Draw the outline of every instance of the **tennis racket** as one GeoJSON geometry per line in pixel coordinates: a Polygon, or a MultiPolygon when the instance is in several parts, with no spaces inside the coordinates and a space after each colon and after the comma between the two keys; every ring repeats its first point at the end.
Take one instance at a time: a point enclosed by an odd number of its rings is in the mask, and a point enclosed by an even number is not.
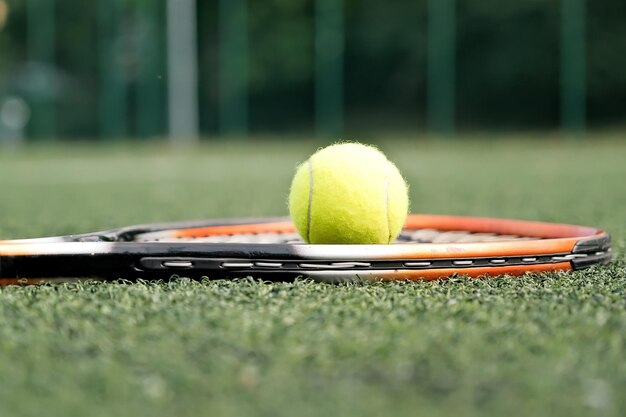
{"type": "Polygon", "coordinates": [[[412,214],[408,216],[404,229],[394,244],[384,245],[332,245],[303,243],[288,218],[238,219],[140,225],[93,233],[45,238],[0,241],[0,284],[36,283],[62,277],[90,277],[104,279],[167,279],[175,275],[194,278],[224,279],[250,276],[266,280],[289,280],[300,276],[324,281],[365,280],[409,280],[446,278],[458,274],[473,277],[522,274],[533,272],[578,270],[611,260],[611,243],[608,233],[595,228],[552,223],[468,217],[412,214]]]}

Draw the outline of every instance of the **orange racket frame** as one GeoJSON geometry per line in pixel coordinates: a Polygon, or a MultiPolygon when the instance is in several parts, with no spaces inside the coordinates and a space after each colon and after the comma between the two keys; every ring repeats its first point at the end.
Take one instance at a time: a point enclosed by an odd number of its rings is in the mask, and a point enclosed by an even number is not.
{"type": "Polygon", "coordinates": [[[293,224],[286,218],[236,219],[142,225],[86,234],[46,238],[0,241],[0,284],[34,283],[62,277],[90,277],[104,279],[166,279],[176,275],[194,278],[236,278],[249,276],[269,280],[282,280],[305,277],[326,281],[361,280],[409,280],[446,278],[456,274],[474,277],[506,275],[520,275],[530,272],[563,271],[581,269],[611,260],[611,238],[605,231],[592,227],[529,221],[472,217],[412,214],[408,216],[404,229],[397,243],[386,245],[314,245],[298,242],[293,224]],[[411,237],[420,231],[432,231],[435,237],[432,241],[415,240],[411,237]]]}

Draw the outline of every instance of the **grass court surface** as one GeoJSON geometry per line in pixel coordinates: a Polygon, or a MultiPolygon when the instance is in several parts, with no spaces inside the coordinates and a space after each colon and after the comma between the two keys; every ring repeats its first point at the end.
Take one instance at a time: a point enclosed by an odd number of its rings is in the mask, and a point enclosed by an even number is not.
{"type": "MultiPolygon", "coordinates": [[[[626,410],[626,197],[626,142],[615,135],[601,134],[578,143],[546,136],[448,141],[412,141],[399,138],[379,142],[382,149],[409,181],[412,212],[516,218],[597,226],[612,232],[615,261],[610,265],[580,272],[477,280],[459,278],[447,281],[331,285],[305,281],[269,284],[253,280],[196,282],[184,279],[155,283],[88,283],[0,288],[0,415],[46,416],[201,415],[240,416],[380,416],[384,415],[473,416],[621,416],[626,410]]],[[[221,217],[284,215],[290,180],[296,165],[325,143],[256,141],[206,144],[194,152],[171,154],[165,145],[40,147],[0,152],[0,216],[0,239],[86,232],[138,223],[221,217]]]]}

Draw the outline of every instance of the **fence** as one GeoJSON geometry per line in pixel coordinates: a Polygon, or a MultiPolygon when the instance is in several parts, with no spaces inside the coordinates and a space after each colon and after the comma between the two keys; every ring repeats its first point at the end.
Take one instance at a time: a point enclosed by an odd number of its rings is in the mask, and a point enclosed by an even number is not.
{"type": "MultiPolygon", "coordinates": [[[[360,91],[369,87],[354,64],[359,47],[367,44],[357,26],[372,11],[359,13],[357,6],[344,0],[294,0],[291,6],[283,2],[284,14],[271,17],[266,3],[252,0],[217,0],[208,3],[195,0],[97,0],[79,3],[67,0],[0,0],[0,31],[10,34],[10,40],[0,45],[6,63],[0,65],[0,133],[6,136],[40,139],[60,137],[136,138],[168,135],[179,141],[195,141],[200,135],[245,136],[252,132],[275,129],[314,130],[320,135],[337,137],[346,131],[346,113],[358,113],[360,91]],[[263,116],[266,103],[282,99],[284,103],[297,103],[298,111],[263,116]],[[266,36],[282,24],[289,28],[286,35],[276,35],[275,46],[258,51],[257,36],[266,36]],[[258,63],[273,58],[273,63],[265,65],[266,78],[259,75],[258,63]],[[272,91],[259,92],[271,79],[272,91]],[[354,98],[346,101],[346,94],[353,94],[354,98]]],[[[414,129],[425,127],[436,132],[453,133],[458,121],[459,78],[463,76],[458,65],[459,50],[470,4],[459,0],[429,0],[416,6],[406,4],[402,7],[415,11],[413,28],[405,23],[404,38],[426,39],[399,57],[412,62],[416,80],[424,79],[425,106],[422,112],[419,92],[406,99],[406,107],[415,114],[414,129]],[[410,60],[411,54],[424,57],[424,69],[419,59],[410,60]]],[[[561,0],[556,13],[559,30],[558,121],[565,130],[584,131],[587,119],[587,86],[586,0],[561,0]]],[[[369,16],[371,20],[382,19],[372,27],[390,26],[401,11],[388,16],[369,16]]],[[[526,0],[532,10],[548,7],[526,0]]],[[[420,84],[405,75],[404,86],[420,84]]],[[[394,59],[380,56],[380,66],[394,59]]],[[[370,1],[371,8],[382,9],[370,1]]],[[[368,95],[375,101],[375,91],[368,95]]],[[[373,109],[384,107],[384,102],[373,109]]]]}

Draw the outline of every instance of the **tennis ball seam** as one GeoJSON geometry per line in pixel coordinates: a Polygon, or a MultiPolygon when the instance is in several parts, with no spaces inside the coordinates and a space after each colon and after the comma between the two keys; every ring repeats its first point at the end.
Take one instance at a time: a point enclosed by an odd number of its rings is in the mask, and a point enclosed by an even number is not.
{"type": "Polygon", "coordinates": [[[313,195],[313,190],[314,182],[312,162],[310,158],[308,161],[309,181],[309,194],[307,212],[307,242],[311,242],[310,236],[312,209],[311,210],[313,195]]]}
{"type": "Polygon", "coordinates": [[[385,189],[385,211],[387,222],[387,229],[388,243],[390,243],[392,239],[391,232],[390,216],[389,205],[389,167],[385,165],[385,183],[384,181],[385,189]]]}

